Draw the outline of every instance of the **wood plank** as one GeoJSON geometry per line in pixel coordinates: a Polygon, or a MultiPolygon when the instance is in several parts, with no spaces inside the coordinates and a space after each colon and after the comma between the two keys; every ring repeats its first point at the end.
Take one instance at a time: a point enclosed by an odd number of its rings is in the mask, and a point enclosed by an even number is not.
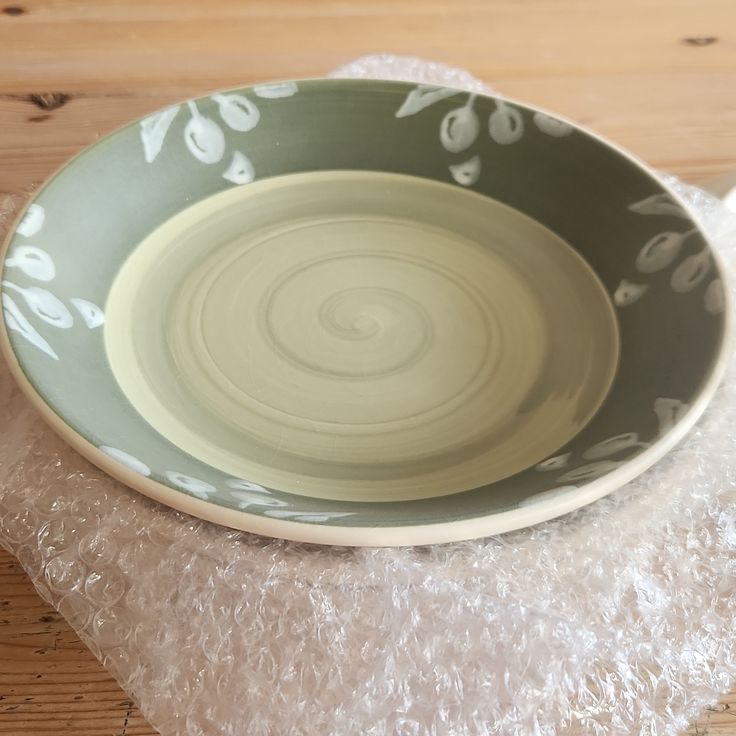
{"type": "MultiPolygon", "coordinates": [[[[113,0],[6,0],[0,3],[0,196],[28,193],[79,150],[113,129],[168,103],[211,90],[267,79],[317,76],[362,54],[386,51],[436,59],[468,69],[507,95],[557,111],[591,127],[656,167],[695,182],[736,169],[736,7],[733,0],[514,0],[352,0],[113,0]]],[[[154,732],[60,616],[39,598],[13,558],[0,550],[0,733],[17,735],[150,736],[154,732]]],[[[689,736],[736,736],[736,693],[703,715],[688,731],[689,736]]]]}
{"type": "Polygon", "coordinates": [[[156,734],[112,677],[93,656],[61,616],[39,597],[17,561],[5,550],[0,549],[0,733],[16,736],[54,736],[62,734],[85,736],[152,736],[156,734]]]}
{"type": "Polygon", "coordinates": [[[317,76],[355,56],[381,49],[406,52],[466,67],[510,96],[553,109],[589,125],[656,166],[695,181],[736,168],[734,41],[717,36],[733,25],[734,13],[732,0],[669,2],[665,13],[659,0],[593,3],[570,0],[527,0],[521,5],[511,2],[457,2],[450,13],[445,3],[420,0],[402,3],[365,2],[342,3],[283,0],[274,3],[227,0],[206,4],[187,0],[125,1],[109,3],[59,1],[23,3],[26,13],[16,16],[0,15],[3,63],[0,74],[0,194],[25,190],[40,182],[70,156],[102,134],[146,112],[185,96],[265,78],[317,76]],[[71,96],[61,108],[42,109],[28,98],[31,93],[56,92],[71,96]],[[575,44],[568,42],[573,27],[575,44]]]}
{"type": "Polygon", "coordinates": [[[686,736],[734,736],[736,732],[736,693],[723,697],[718,704],[708,709],[686,732],[686,736]]]}

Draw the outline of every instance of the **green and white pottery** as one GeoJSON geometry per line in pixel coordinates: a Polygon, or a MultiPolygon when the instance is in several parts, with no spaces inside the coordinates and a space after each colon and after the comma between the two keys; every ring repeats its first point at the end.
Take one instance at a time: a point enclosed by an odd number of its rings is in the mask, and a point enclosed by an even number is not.
{"type": "Polygon", "coordinates": [[[710,400],[724,369],[729,308],[718,260],[691,214],[661,180],[628,155],[576,125],[521,104],[452,89],[379,81],[311,80],[268,84],[227,91],[169,107],[106,137],[68,163],[36,194],[6,241],[2,275],[3,349],[11,370],[38,410],[73,447],[114,477],[164,504],[227,526],[301,541],[353,545],[423,544],[471,538],[511,530],[556,517],[597,499],[640,474],[684,437],[710,400]]]}

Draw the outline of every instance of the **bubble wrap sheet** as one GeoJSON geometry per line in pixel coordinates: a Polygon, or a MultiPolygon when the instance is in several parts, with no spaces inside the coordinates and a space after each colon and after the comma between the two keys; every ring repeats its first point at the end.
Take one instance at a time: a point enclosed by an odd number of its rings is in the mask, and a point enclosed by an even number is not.
{"type": "MultiPolygon", "coordinates": [[[[562,519],[501,537],[432,547],[375,550],[326,548],[276,541],[207,524],[155,504],[104,475],[65,446],[36,416],[3,369],[0,374],[0,543],[17,555],[42,596],[59,609],[163,735],[200,736],[384,736],[676,734],[706,705],[732,686],[736,672],[736,368],[732,363],[722,388],[690,438],[650,472],[607,498],[562,519]]],[[[465,72],[410,59],[371,56],[336,72],[342,75],[401,77],[483,88],[465,72]]],[[[702,191],[673,182],[702,216],[732,274],[736,271],[736,221],[702,191]]],[[[22,198],[5,202],[5,223],[22,198]]]]}

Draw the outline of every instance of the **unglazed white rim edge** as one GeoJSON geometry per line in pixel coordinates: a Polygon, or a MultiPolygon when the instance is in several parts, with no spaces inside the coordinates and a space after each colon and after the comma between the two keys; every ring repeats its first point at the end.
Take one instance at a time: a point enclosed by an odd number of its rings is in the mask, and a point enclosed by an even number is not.
{"type": "MultiPolygon", "coordinates": [[[[733,335],[733,306],[730,290],[725,288],[725,327],[718,354],[697,397],[677,424],[651,446],[615,470],[578,488],[532,505],[464,520],[407,526],[346,526],[305,523],[267,517],[225,507],[187,495],[128,469],[97,448],[66,423],[39,394],[22,370],[10,342],[4,320],[0,318],[0,352],[4,357],[12,375],[31,404],[51,428],[87,460],[127,486],[171,508],[214,523],[248,532],[300,542],[345,546],[386,547],[437,544],[485,537],[520,529],[559,517],[591,503],[621,487],[642,473],[664,456],[684,438],[704,412],[724,376],[733,335]]],[[[615,151],[647,174],[689,213],[699,232],[708,245],[720,276],[725,280],[726,273],[720,256],[687,203],[665,183],[657,172],[632,154],[578,123],[544,109],[500,95],[494,95],[532,111],[547,114],[564,121],[615,151]]],[[[4,258],[16,229],[27,207],[23,207],[10,226],[0,250],[0,263],[4,258]]],[[[90,148],[86,148],[57,169],[36,193],[33,199],[64,169],[90,148]]],[[[386,81],[401,85],[413,84],[394,80],[354,80],[350,78],[330,78],[323,81],[369,83],[373,81],[386,81]]],[[[112,131],[100,141],[131,125],[137,124],[137,120],[112,131]]],[[[314,78],[282,81],[322,81],[314,78]]],[[[481,95],[493,99],[493,95],[481,95]]]]}

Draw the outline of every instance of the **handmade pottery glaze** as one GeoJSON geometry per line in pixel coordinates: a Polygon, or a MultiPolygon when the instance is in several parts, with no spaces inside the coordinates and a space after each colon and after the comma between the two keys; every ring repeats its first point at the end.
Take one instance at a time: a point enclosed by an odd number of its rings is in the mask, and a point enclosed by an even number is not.
{"type": "Polygon", "coordinates": [[[175,105],[112,134],[74,159],[41,189],[7,240],[2,282],[4,352],[23,389],[51,424],[82,454],[124,482],[165,504],[232,527],[305,541],[358,545],[417,544],[463,539],[514,529],[565,513],[605,494],[642,472],[685,435],[712,396],[723,369],[727,329],[726,291],[713,253],[688,211],[660,180],[628,155],[572,124],[523,105],[451,89],[378,81],[314,80],[260,85],[175,105]]]}

